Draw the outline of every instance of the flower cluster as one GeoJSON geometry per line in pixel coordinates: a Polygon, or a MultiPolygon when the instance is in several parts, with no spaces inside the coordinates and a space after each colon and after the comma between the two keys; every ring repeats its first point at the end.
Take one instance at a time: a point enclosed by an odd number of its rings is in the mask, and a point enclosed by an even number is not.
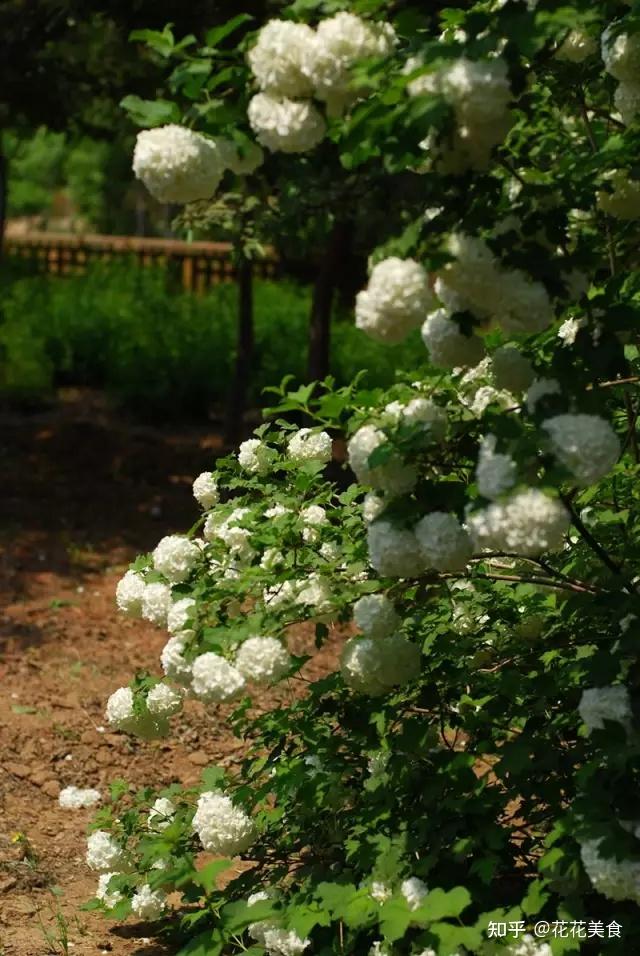
{"type": "Polygon", "coordinates": [[[197,835],[204,849],[210,852],[225,856],[235,856],[246,851],[252,844],[256,836],[256,830],[251,819],[245,812],[234,805],[231,798],[219,791],[206,791],[199,797],[192,823],[193,830],[197,835]]]}
{"type": "Polygon", "coordinates": [[[390,344],[401,341],[412,329],[420,326],[435,300],[430,288],[428,274],[416,260],[391,257],[376,264],[372,270],[367,288],[358,293],[356,301],[356,326],[375,339],[390,344]]]}
{"type": "Polygon", "coordinates": [[[471,514],[468,519],[468,526],[475,548],[515,554],[526,557],[536,557],[547,551],[561,549],[571,516],[561,502],[548,496],[538,489],[531,488],[511,495],[471,514]]]}
{"type": "Polygon", "coordinates": [[[615,103],[626,125],[632,123],[640,108],[640,34],[621,32],[616,25],[611,25],[602,33],[601,44],[602,57],[606,71],[617,80],[619,84],[615,96],[615,103]]]}

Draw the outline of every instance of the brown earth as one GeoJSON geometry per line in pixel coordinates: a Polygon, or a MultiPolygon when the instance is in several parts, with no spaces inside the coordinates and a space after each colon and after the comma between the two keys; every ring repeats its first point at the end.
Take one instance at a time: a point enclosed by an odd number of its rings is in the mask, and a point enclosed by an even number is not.
{"type": "MultiPolygon", "coordinates": [[[[163,534],[188,529],[196,515],[190,484],[194,476],[211,465],[221,442],[204,428],[151,429],[120,421],[95,395],[71,393],[52,409],[29,415],[3,414],[0,418],[0,849],[0,956],[42,956],[52,953],[159,956],[173,951],[150,939],[154,928],[145,924],[116,926],[98,914],[81,912],[77,907],[92,896],[97,880],[84,864],[85,834],[91,810],[61,810],[56,799],[62,786],[107,788],[110,781],[122,776],[134,785],[165,786],[172,782],[196,783],[204,766],[234,764],[244,745],[193,701],[167,741],[145,743],[105,731],[103,714],[106,696],[129,680],[137,667],[155,669],[167,635],[146,623],[123,618],[114,610],[114,585],[136,553],[151,549],[163,534]]],[[[310,633],[304,629],[293,640],[297,652],[309,645],[310,633]]],[[[330,649],[311,664],[312,671],[325,670],[330,649]]],[[[263,697],[258,706],[267,706],[274,701],[263,697]]]]}

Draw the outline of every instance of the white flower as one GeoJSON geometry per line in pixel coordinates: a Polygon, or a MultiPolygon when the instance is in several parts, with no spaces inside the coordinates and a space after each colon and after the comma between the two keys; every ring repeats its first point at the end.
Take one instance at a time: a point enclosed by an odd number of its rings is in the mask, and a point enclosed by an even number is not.
{"type": "Polygon", "coordinates": [[[276,504],[265,510],[264,514],[265,518],[277,518],[285,515],[291,512],[291,509],[286,507],[280,503],[276,503],[276,504]]]}
{"type": "Polygon", "coordinates": [[[124,613],[133,617],[137,617],[141,616],[142,610],[142,600],[145,588],[144,578],[137,572],[132,570],[128,570],[118,583],[116,590],[116,603],[119,610],[124,613]]]}
{"type": "Polygon", "coordinates": [[[377,903],[383,903],[392,898],[393,893],[390,888],[380,881],[373,881],[371,887],[370,895],[377,903]]]}
{"type": "Polygon", "coordinates": [[[125,851],[120,845],[106,830],[96,830],[88,836],[87,845],[86,862],[90,869],[103,873],[112,873],[126,869],[127,863],[125,851]]]}
{"type": "Polygon", "coordinates": [[[416,877],[412,877],[402,882],[401,887],[401,892],[406,900],[410,910],[415,910],[419,908],[424,898],[428,892],[428,887],[423,881],[416,877]]]}
{"type": "Polygon", "coordinates": [[[425,569],[424,560],[415,534],[411,531],[395,527],[391,522],[384,520],[378,520],[368,526],[367,533],[367,539],[370,563],[374,569],[384,576],[409,578],[421,575],[425,569]]]}
{"type": "Polygon", "coordinates": [[[331,586],[329,580],[314,572],[305,579],[297,583],[296,590],[297,596],[296,600],[299,605],[306,606],[313,609],[316,614],[324,614],[331,610],[333,602],[332,601],[331,586]]]}
{"type": "Polygon", "coordinates": [[[182,709],[182,695],[164,683],[157,683],[148,693],[146,701],[148,710],[151,714],[162,717],[169,717],[174,715],[182,709]]]}
{"type": "Polygon", "coordinates": [[[264,930],[263,941],[268,956],[300,956],[311,944],[310,940],[301,938],[294,930],[287,930],[271,925],[264,930]]]}
{"type": "Polygon", "coordinates": [[[163,538],[156,547],[152,556],[155,569],[166,577],[170,583],[175,584],[183,582],[189,575],[200,555],[200,549],[186,537],[178,535],[170,535],[163,538]]]}
{"type": "Polygon", "coordinates": [[[339,544],[333,541],[329,541],[322,544],[319,549],[319,553],[326,561],[338,561],[342,554],[342,551],[339,544]]]}
{"type": "Polygon", "coordinates": [[[569,318],[560,325],[557,335],[562,342],[563,346],[569,346],[574,344],[579,330],[587,324],[585,318],[569,318]]]}
{"type": "Polygon", "coordinates": [[[147,825],[150,830],[161,831],[170,826],[174,818],[176,810],[175,806],[169,798],[157,798],[151,808],[147,820],[147,825]]]}
{"type": "Polygon", "coordinates": [[[224,658],[213,652],[208,652],[195,658],[192,667],[192,691],[194,696],[206,703],[219,703],[229,701],[236,697],[243,691],[245,684],[244,676],[232,665],[227,662],[224,658]]]}
{"type": "Polygon", "coordinates": [[[218,146],[214,141],[198,133],[174,124],[142,131],[138,135],[133,158],[133,171],[157,200],[163,203],[186,203],[212,197],[217,189],[224,172],[224,162],[218,146]]]}
{"type": "Polygon", "coordinates": [[[197,834],[205,850],[223,856],[235,856],[246,851],[254,841],[256,834],[254,826],[249,816],[242,810],[234,806],[232,800],[220,791],[203,792],[197,801],[197,808],[192,823],[193,829],[197,834]]]}
{"type": "Polygon", "coordinates": [[[238,461],[242,468],[252,474],[263,475],[267,473],[272,466],[274,455],[274,451],[259,439],[249,439],[240,444],[238,455],[238,461]]]}
{"type": "Polygon", "coordinates": [[[357,97],[358,91],[351,90],[351,69],[361,59],[389,54],[396,40],[392,27],[388,24],[381,24],[364,21],[353,13],[342,11],[331,17],[322,19],[318,25],[309,56],[303,67],[313,86],[316,97],[330,103],[342,97],[347,105],[357,97]]]}
{"type": "Polygon", "coordinates": [[[359,629],[368,637],[375,639],[383,638],[392,635],[397,629],[401,622],[393,604],[383,593],[362,596],[353,606],[354,621],[359,629]]]}
{"type": "Polygon", "coordinates": [[[567,36],[555,54],[558,59],[576,63],[582,62],[597,51],[598,47],[596,40],[584,31],[579,29],[573,29],[567,36]]]}
{"type": "Polygon", "coordinates": [[[288,99],[278,99],[266,93],[259,93],[251,99],[248,109],[249,122],[260,144],[272,152],[303,153],[314,149],[324,137],[326,130],[326,123],[317,108],[309,101],[295,101],[288,99]]]}
{"type": "Polygon", "coordinates": [[[472,555],[472,545],[468,534],[453,515],[443,512],[433,512],[422,518],[417,524],[414,532],[420,548],[426,566],[441,571],[454,571],[464,569],[472,555]]]}
{"type": "Polygon", "coordinates": [[[76,809],[92,807],[101,801],[101,795],[100,791],[92,788],[85,789],[81,789],[74,786],[70,786],[61,790],[59,796],[59,806],[66,809],[76,809]]]}
{"type": "Polygon", "coordinates": [[[481,440],[475,476],[480,494],[484,497],[492,500],[498,498],[515,485],[517,474],[515,462],[509,455],[496,452],[497,440],[494,435],[487,435],[481,440]]]}
{"type": "Polygon", "coordinates": [[[625,125],[630,125],[635,119],[640,112],[640,82],[636,81],[632,82],[621,82],[617,88],[614,95],[614,104],[621,116],[622,120],[625,125]]]}
{"type": "Polygon", "coordinates": [[[195,632],[188,630],[173,635],[166,644],[161,654],[161,664],[165,675],[179,684],[186,685],[190,684],[192,673],[192,666],[183,656],[186,645],[195,632]]]}
{"type": "Polygon", "coordinates": [[[534,380],[535,375],[532,364],[515,346],[507,345],[499,348],[494,352],[491,361],[491,369],[495,383],[498,388],[514,394],[519,394],[527,390],[534,380]]]}
{"type": "Polygon", "coordinates": [[[279,607],[294,604],[298,595],[298,591],[296,585],[291,580],[286,581],[267,587],[263,591],[263,602],[271,609],[275,609],[279,607]]]}
{"type": "Polygon", "coordinates": [[[241,646],[236,654],[235,665],[238,670],[246,679],[261,683],[274,683],[281,679],[291,665],[291,659],[286,649],[278,639],[271,637],[263,637],[257,636],[248,638],[241,646]]]}
{"type": "Polygon", "coordinates": [[[109,724],[119,729],[126,728],[134,718],[134,697],[133,692],[130,687],[121,687],[111,694],[107,702],[105,714],[105,718],[109,724]]]}
{"type": "Polygon", "coordinates": [[[328,524],[328,520],[325,509],[318,505],[312,505],[301,510],[300,518],[305,526],[303,530],[303,540],[308,543],[313,543],[319,540],[319,534],[318,527],[328,524]]]}
{"type": "Polygon", "coordinates": [[[480,418],[489,406],[494,404],[498,405],[504,409],[510,408],[514,403],[514,398],[512,394],[508,392],[500,391],[490,385],[485,385],[479,387],[473,394],[471,401],[465,398],[461,398],[462,403],[466,405],[476,417],[480,418]]]}
{"type": "Polygon", "coordinates": [[[114,907],[124,898],[122,893],[114,889],[109,891],[109,884],[112,877],[121,875],[116,872],[104,872],[99,875],[98,884],[95,895],[97,899],[104,903],[105,906],[110,909],[114,907]]]}
{"type": "Polygon", "coordinates": [[[484,347],[480,338],[474,334],[466,335],[460,331],[459,326],[448,315],[445,309],[438,309],[427,316],[421,330],[422,339],[429,352],[431,363],[436,367],[449,369],[461,366],[474,366],[482,359],[484,352],[484,347]]]}
{"type": "Polygon", "coordinates": [[[266,570],[273,570],[282,564],[283,564],[285,559],[283,554],[277,547],[272,547],[265,550],[260,561],[260,567],[266,570]]]}
{"type": "Polygon", "coordinates": [[[589,688],[583,691],[578,709],[581,718],[590,732],[595,729],[602,730],[606,729],[605,721],[609,721],[622,724],[626,729],[630,729],[632,718],[631,704],[627,687],[623,685],[612,685],[608,686],[589,688]]]}
{"type": "Polygon", "coordinates": [[[383,497],[373,492],[370,492],[365,495],[362,506],[363,519],[365,523],[369,524],[382,514],[385,508],[386,503],[383,497]]]}
{"type": "Polygon", "coordinates": [[[368,956],[391,956],[390,950],[384,942],[380,940],[375,940],[369,950],[368,956]]]}
{"type": "Polygon", "coordinates": [[[418,397],[411,400],[407,403],[395,402],[389,403],[384,410],[384,418],[394,423],[425,426],[434,440],[439,441],[445,437],[447,422],[447,416],[445,410],[427,398],[418,397]]]}
{"type": "Polygon", "coordinates": [[[142,617],[159,627],[166,627],[167,617],[171,604],[171,588],[167,585],[158,582],[146,584],[142,597],[142,617]]]}
{"type": "Polygon", "coordinates": [[[168,630],[171,634],[175,634],[185,629],[187,623],[192,614],[192,609],[196,607],[196,601],[192,598],[187,597],[179,599],[171,604],[167,617],[167,626],[168,630]]]}
{"type": "Polygon", "coordinates": [[[556,394],[561,394],[560,384],[556,379],[536,378],[527,391],[525,400],[527,409],[530,415],[535,414],[536,405],[543,397],[556,394]]]}
{"type": "Polygon", "coordinates": [[[598,207],[606,213],[620,220],[634,220],[640,218],[640,181],[630,176],[628,171],[617,169],[612,171],[606,178],[607,183],[611,186],[612,190],[602,190],[598,192],[597,199],[598,207]]]}
{"type": "Polygon", "coordinates": [[[640,863],[632,860],[617,860],[611,857],[604,857],[600,852],[600,845],[603,839],[585,840],[581,845],[581,858],[586,872],[595,890],[609,899],[617,901],[630,900],[640,904],[640,863]]]}
{"type": "Polygon", "coordinates": [[[164,893],[160,890],[152,890],[148,884],[143,884],[137,891],[132,898],[131,902],[132,914],[141,919],[151,921],[159,919],[163,914],[166,907],[166,898],[164,893]]]}
{"type": "Polygon", "coordinates": [[[345,644],[341,659],[341,672],[345,683],[355,691],[371,696],[379,696],[388,693],[393,687],[405,685],[420,672],[420,648],[398,635],[375,640],[368,637],[351,637],[345,644]]]}
{"type": "Polygon", "coordinates": [[[216,479],[211,472],[202,472],[194,481],[192,486],[194,497],[204,509],[209,509],[219,502],[219,491],[216,479]]]}
{"type": "Polygon", "coordinates": [[[302,428],[291,435],[287,443],[287,453],[289,458],[298,463],[309,461],[315,461],[326,463],[332,459],[332,439],[326,431],[315,431],[309,428],[302,428]]]}
{"type": "Polygon", "coordinates": [[[248,53],[248,61],[253,74],[262,90],[274,95],[293,98],[309,96],[313,91],[313,85],[303,71],[309,62],[315,38],[314,31],[307,25],[290,21],[270,20],[259,32],[256,44],[248,53]]]}
{"type": "Polygon", "coordinates": [[[543,422],[542,427],[549,435],[553,454],[572,474],[576,481],[583,487],[597,482],[613,468],[620,454],[620,443],[608,422],[599,416],[580,414],[567,414],[554,417],[543,422]]]}
{"type": "Polygon", "coordinates": [[[613,24],[603,32],[601,40],[602,54],[605,70],[621,82],[632,83],[637,83],[640,76],[640,35],[636,33],[629,34],[622,32],[615,34],[613,24]]]}
{"type": "Polygon", "coordinates": [[[404,494],[413,488],[417,479],[416,467],[407,464],[394,452],[381,464],[370,467],[369,458],[378,447],[387,443],[387,436],[379,429],[371,425],[364,425],[353,435],[348,444],[348,459],[359,483],[366,484],[394,495],[404,494]]]}
{"type": "Polygon", "coordinates": [[[530,934],[526,933],[520,939],[508,946],[505,951],[506,956],[552,956],[552,950],[549,944],[539,941],[530,934]]]}
{"type": "Polygon", "coordinates": [[[259,902],[267,901],[272,898],[273,893],[269,890],[261,890],[249,895],[247,899],[247,905],[252,906],[259,902]]]}
{"type": "Polygon", "coordinates": [[[390,344],[398,342],[405,338],[409,331],[419,326],[434,303],[434,297],[429,285],[429,278],[425,269],[416,260],[391,257],[380,262],[373,268],[367,288],[359,293],[356,299],[356,326],[376,340],[390,344]]]}
{"type": "Polygon", "coordinates": [[[473,513],[467,520],[468,528],[477,550],[486,549],[511,553],[527,557],[536,557],[548,550],[558,550],[562,546],[570,521],[569,513],[561,503],[536,489],[529,489],[515,494],[500,502],[495,502],[485,509],[473,513]]]}

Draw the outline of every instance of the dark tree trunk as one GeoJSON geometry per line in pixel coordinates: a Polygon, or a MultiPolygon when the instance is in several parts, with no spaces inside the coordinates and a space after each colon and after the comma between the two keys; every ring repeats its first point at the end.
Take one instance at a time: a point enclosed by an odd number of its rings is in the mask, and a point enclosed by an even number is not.
{"type": "Polygon", "coordinates": [[[307,376],[309,381],[323,380],[329,373],[330,367],[331,321],[335,292],[348,255],[350,250],[353,231],[353,221],[338,219],[334,224],[331,230],[314,285],[310,319],[307,376]]]}
{"type": "Polygon", "coordinates": [[[252,370],[254,349],[253,294],[253,270],[251,261],[241,254],[238,259],[237,270],[238,303],[237,348],[234,373],[227,401],[225,428],[225,439],[228,444],[236,445],[243,436],[244,414],[246,409],[248,389],[252,370]]]}

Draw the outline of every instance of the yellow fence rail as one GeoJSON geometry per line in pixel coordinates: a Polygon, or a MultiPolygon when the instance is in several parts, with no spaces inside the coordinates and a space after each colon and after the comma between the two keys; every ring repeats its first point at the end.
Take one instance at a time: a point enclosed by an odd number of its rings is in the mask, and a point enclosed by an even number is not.
{"type": "MultiPolygon", "coordinates": [[[[60,234],[44,232],[13,234],[9,231],[4,240],[4,254],[9,257],[31,262],[42,273],[65,276],[83,274],[91,262],[127,258],[135,260],[142,266],[162,265],[170,268],[179,275],[184,289],[199,293],[214,285],[235,280],[235,271],[230,244],[204,241],[185,242],[187,241],[90,234],[60,234]]],[[[270,251],[265,259],[255,261],[255,274],[262,278],[274,278],[277,273],[277,259],[270,251]]]]}

